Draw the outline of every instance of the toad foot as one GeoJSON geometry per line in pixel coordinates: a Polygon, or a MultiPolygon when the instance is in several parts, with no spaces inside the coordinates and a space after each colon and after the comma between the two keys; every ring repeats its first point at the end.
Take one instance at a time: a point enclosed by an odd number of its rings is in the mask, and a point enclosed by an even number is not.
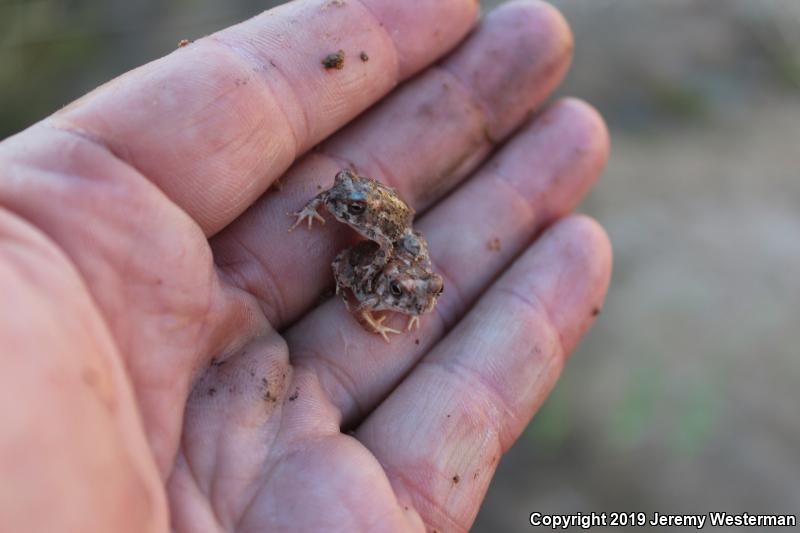
{"type": "Polygon", "coordinates": [[[288,231],[290,232],[303,222],[307,220],[308,225],[308,229],[311,229],[314,219],[319,220],[324,225],[326,222],[324,218],[317,212],[317,206],[308,205],[298,212],[293,213],[289,213],[289,216],[294,216],[298,218],[288,231]]]}
{"type": "Polygon", "coordinates": [[[367,325],[371,327],[374,333],[381,335],[386,342],[390,342],[388,334],[399,334],[402,332],[383,325],[387,315],[382,316],[376,320],[368,309],[361,312],[361,317],[367,325]]]}

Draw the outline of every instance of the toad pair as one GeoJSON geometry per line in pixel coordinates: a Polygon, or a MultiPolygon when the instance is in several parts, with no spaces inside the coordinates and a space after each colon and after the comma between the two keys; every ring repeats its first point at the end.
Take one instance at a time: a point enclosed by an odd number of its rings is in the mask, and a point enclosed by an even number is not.
{"type": "Polygon", "coordinates": [[[443,279],[433,272],[425,239],[412,226],[414,211],[398,197],[397,192],[372,179],[361,176],[346,168],[336,175],[334,185],[314,198],[301,210],[293,214],[297,219],[290,231],[306,220],[310,229],[314,219],[326,222],[317,212],[322,205],[338,220],[348,225],[367,239],[339,253],[332,264],[336,285],[336,293],[342,295],[347,309],[355,314],[364,327],[380,335],[388,342],[388,334],[401,332],[383,325],[386,316],[375,318],[374,311],[393,311],[410,315],[406,332],[419,325],[419,316],[432,310],[443,289],[443,279]],[[354,307],[349,294],[356,300],[354,307]]]}

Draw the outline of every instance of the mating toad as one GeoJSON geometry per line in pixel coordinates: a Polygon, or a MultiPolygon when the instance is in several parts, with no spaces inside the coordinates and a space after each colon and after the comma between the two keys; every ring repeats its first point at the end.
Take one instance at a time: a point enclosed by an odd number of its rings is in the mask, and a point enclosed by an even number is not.
{"type": "Polygon", "coordinates": [[[374,332],[379,334],[388,342],[388,334],[393,333],[398,334],[400,331],[384,326],[385,315],[377,319],[373,316],[372,311],[393,311],[410,315],[406,331],[410,331],[415,326],[419,327],[419,316],[432,310],[443,290],[443,280],[439,275],[431,271],[427,257],[416,256],[400,247],[396,247],[396,252],[377,273],[373,273],[376,256],[380,251],[379,246],[373,241],[361,241],[356,245],[341,252],[333,262],[333,268],[337,294],[341,294],[348,310],[355,313],[362,323],[374,332]],[[348,291],[357,299],[357,305],[353,308],[348,297],[348,291]]]}
{"type": "Polygon", "coordinates": [[[360,176],[347,168],[336,174],[334,185],[329,189],[322,192],[306,204],[304,208],[293,214],[298,218],[290,230],[307,220],[310,229],[314,219],[326,223],[317,210],[323,205],[336,219],[350,226],[363,236],[379,244],[381,252],[375,259],[384,262],[391,254],[394,242],[401,238],[412,223],[414,212],[408,205],[399,198],[395,190],[385,186],[375,180],[360,176]]]}
{"type": "Polygon", "coordinates": [[[426,241],[423,236],[412,228],[414,210],[400,199],[395,190],[385,186],[375,180],[360,176],[346,168],[338,173],[331,188],[319,194],[293,215],[297,218],[290,231],[306,220],[310,229],[314,219],[326,223],[317,210],[323,205],[338,220],[350,226],[367,239],[340,253],[332,264],[338,294],[343,296],[347,309],[356,314],[363,326],[379,334],[388,342],[388,333],[401,333],[384,325],[385,316],[376,319],[372,313],[376,311],[396,311],[410,316],[406,331],[419,324],[419,316],[433,309],[443,289],[443,279],[433,272],[426,241]],[[353,307],[348,296],[353,296],[358,303],[353,307]]]}

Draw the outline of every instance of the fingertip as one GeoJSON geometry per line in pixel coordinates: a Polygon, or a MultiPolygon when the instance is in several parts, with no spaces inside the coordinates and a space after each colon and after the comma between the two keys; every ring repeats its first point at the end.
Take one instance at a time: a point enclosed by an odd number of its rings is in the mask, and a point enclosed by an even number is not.
{"type": "Polygon", "coordinates": [[[604,119],[600,113],[591,105],[583,100],[572,97],[564,97],[555,102],[549,112],[558,113],[571,127],[571,136],[577,153],[585,158],[594,171],[594,181],[600,175],[608,161],[610,150],[610,135],[604,119]]]}
{"type": "Polygon", "coordinates": [[[565,355],[569,355],[600,313],[609,287],[612,269],[612,246],[607,231],[594,219],[584,214],[575,214],[564,218],[553,226],[542,238],[550,240],[556,247],[549,259],[554,266],[550,273],[557,273],[557,277],[544,276],[540,281],[545,303],[556,328],[560,331],[564,347],[565,355]]]}
{"type": "Polygon", "coordinates": [[[544,221],[552,222],[572,212],[595,183],[605,167],[608,157],[608,134],[602,118],[590,105],[573,98],[566,98],[558,101],[519,130],[487,166],[494,174],[500,176],[536,208],[535,224],[540,224],[544,221]]]}
{"type": "Polygon", "coordinates": [[[419,0],[415,2],[407,2],[392,0],[358,0],[374,15],[382,27],[387,29],[397,51],[400,79],[404,78],[418,71],[432,61],[431,50],[444,51],[450,50],[464,38],[474,25],[479,13],[479,2],[475,0],[419,0]]]}
{"type": "Polygon", "coordinates": [[[571,54],[574,43],[572,33],[567,20],[558,8],[547,2],[540,0],[512,0],[501,5],[491,13],[510,19],[517,20],[519,24],[527,24],[533,32],[537,33],[543,41],[550,43],[553,49],[564,50],[571,54]]]}
{"type": "Polygon", "coordinates": [[[591,216],[579,213],[565,217],[554,226],[553,230],[567,235],[566,245],[570,248],[575,248],[575,252],[585,259],[588,265],[597,264],[607,264],[610,260],[612,247],[609,235],[601,224],[591,216]]]}
{"type": "Polygon", "coordinates": [[[528,38],[534,40],[539,53],[558,60],[564,60],[568,65],[571,60],[574,47],[574,38],[568,22],[561,12],[551,4],[540,0],[514,0],[503,4],[490,14],[505,23],[525,28],[528,38]]]}
{"type": "Polygon", "coordinates": [[[441,65],[469,88],[476,102],[488,113],[487,129],[493,139],[503,138],[517,126],[518,120],[512,119],[540,105],[562,80],[571,62],[573,43],[571,31],[560,12],[548,4],[534,0],[519,0],[502,5],[487,15],[474,35],[451,57],[441,65]]]}

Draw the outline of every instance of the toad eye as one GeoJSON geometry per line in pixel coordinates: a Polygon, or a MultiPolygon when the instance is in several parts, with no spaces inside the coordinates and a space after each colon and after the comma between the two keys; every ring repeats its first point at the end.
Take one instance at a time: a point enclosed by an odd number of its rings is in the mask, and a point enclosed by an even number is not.
{"type": "Polygon", "coordinates": [[[348,204],[347,209],[349,213],[354,215],[358,215],[362,214],[365,210],[365,205],[362,203],[358,203],[354,202],[348,204]]]}
{"type": "Polygon", "coordinates": [[[393,280],[390,284],[390,291],[393,296],[397,297],[402,296],[403,292],[402,288],[398,282],[394,281],[393,280]]]}

